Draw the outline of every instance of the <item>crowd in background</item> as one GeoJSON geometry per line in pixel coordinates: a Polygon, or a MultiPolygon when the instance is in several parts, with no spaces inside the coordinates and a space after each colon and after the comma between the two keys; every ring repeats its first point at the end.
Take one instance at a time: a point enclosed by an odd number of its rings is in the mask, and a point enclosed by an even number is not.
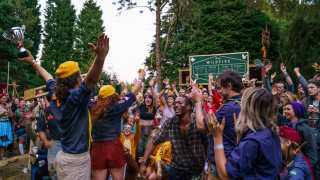
{"type": "Polygon", "coordinates": [[[1,94],[0,111],[0,158],[14,154],[34,153],[38,155],[33,164],[38,169],[32,177],[38,179],[46,176],[52,179],[89,179],[104,180],[111,176],[114,180],[123,179],[248,179],[320,179],[320,75],[315,73],[312,79],[306,80],[298,68],[293,69],[298,83],[294,83],[284,64],[281,64],[280,79],[275,73],[271,74],[273,64],[268,64],[263,67],[262,83],[232,71],[225,71],[215,79],[211,73],[208,78],[208,86],[202,86],[194,82],[187,86],[176,87],[176,83],[166,79],[160,83],[157,79],[152,78],[146,83],[144,70],[140,70],[132,88],[122,85],[122,91],[118,93],[112,85],[97,84],[109,47],[109,39],[102,34],[95,45],[91,43],[91,49],[96,53],[96,57],[86,77],[81,77],[78,64],[72,60],[59,65],[54,78],[33,60],[32,56],[22,59],[33,67],[46,82],[48,95],[31,101],[10,98],[5,94],[1,94]]]}

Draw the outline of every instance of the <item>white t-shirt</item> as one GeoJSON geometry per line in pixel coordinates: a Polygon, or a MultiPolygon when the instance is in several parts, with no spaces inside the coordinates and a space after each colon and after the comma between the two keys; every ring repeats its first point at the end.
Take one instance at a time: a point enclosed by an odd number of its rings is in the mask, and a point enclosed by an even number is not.
{"type": "Polygon", "coordinates": [[[175,116],[175,112],[173,108],[170,108],[166,105],[165,104],[163,111],[162,119],[161,121],[161,125],[167,120],[173,118],[175,116]]]}

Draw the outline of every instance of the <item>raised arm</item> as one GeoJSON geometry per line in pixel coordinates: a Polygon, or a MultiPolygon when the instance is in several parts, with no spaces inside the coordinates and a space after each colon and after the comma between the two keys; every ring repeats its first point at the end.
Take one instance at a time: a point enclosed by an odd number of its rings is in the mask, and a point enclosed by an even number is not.
{"type": "Polygon", "coordinates": [[[176,86],[178,84],[174,81],[171,86],[172,86],[173,91],[176,97],[180,96],[179,95],[179,91],[178,93],[177,88],[176,86]]]}
{"type": "Polygon", "coordinates": [[[283,76],[284,74],[285,79],[289,86],[288,89],[289,91],[294,92],[294,85],[292,80],[290,76],[287,72],[287,71],[286,67],[284,63],[281,63],[280,68],[281,69],[283,76]]]}
{"type": "Polygon", "coordinates": [[[195,111],[196,121],[196,125],[199,130],[206,130],[205,122],[205,118],[203,110],[202,101],[202,95],[200,90],[195,86],[194,85],[192,91],[190,95],[191,97],[195,102],[195,111]]]}
{"type": "Polygon", "coordinates": [[[268,78],[268,74],[272,67],[272,66],[271,62],[270,64],[268,64],[264,67],[265,73],[264,73],[262,78],[263,82],[264,85],[266,89],[270,92],[272,91],[271,82],[270,84],[270,79],[268,78]]]}
{"type": "Polygon", "coordinates": [[[94,62],[91,66],[89,70],[85,79],[85,84],[91,89],[93,89],[97,83],[100,77],[100,75],[102,71],[106,56],[107,56],[109,49],[109,38],[103,33],[99,38],[96,44],[96,45],[89,43],[90,48],[96,53],[96,56],[94,62]]]}
{"type": "Polygon", "coordinates": [[[29,56],[19,59],[26,63],[30,64],[36,72],[38,74],[47,82],[49,80],[53,79],[53,76],[44,69],[41,65],[37,64],[35,59],[34,58],[31,54],[29,51],[29,56]]]}
{"type": "Polygon", "coordinates": [[[213,96],[211,95],[213,95],[212,89],[213,91],[213,87],[212,83],[213,79],[213,75],[210,73],[208,76],[208,91],[209,95],[213,96]]]}
{"type": "Polygon", "coordinates": [[[300,68],[296,67],[297,68],[294,68],[295,75],[296,75],[299,81],[299,82],[302,86],[305,93],[306,94],[308,94],[308,89],[307,91],[308,87],[308,82],[302,75],[300,71],[300,68]]]}

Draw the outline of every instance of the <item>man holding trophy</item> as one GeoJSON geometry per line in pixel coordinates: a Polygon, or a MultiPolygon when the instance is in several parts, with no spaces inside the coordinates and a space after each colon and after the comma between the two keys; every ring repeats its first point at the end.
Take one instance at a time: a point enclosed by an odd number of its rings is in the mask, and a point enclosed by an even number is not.
{"type": "Polygon", "coordinates": [[[57,120],[62,131],[61,140],[62,151],[58,152],[56,159],[56,169],[58,179],[69,180],[77,179],[88,180],[91,178],[91,167],[89,149],[92,138],[91,137],[91,116],[88,109],[88,105],[90,100],[90,95],[97,83],[101,74],[104,62],[109,50],[109,38],[103,33],[98,39],[97,44],[89,44],[90,47],[96,55],[95,59],[86,77],[83,81],[80,75],[80,69],[78,63],[74,61],[68,61],[60,64],[56,72],[56,80],[54,80],[53,76],[46,71],[41,65],[37,64],[31,54],[27,51],[27,56],[23,56],[25,55],[21,45],[21,41],[18,41],[20,51],[19,55],[21,60],[31,65],[36,72],[46,81],[47,89],[51,100],[50,105],[53,115],[57,120]]]}

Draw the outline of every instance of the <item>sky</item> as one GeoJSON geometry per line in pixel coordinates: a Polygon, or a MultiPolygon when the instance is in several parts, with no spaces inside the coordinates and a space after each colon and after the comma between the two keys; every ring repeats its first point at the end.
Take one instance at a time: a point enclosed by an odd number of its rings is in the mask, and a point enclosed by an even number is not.
{"type": "MultiPolygon", "coordinates": [[[[108,72],[116,73],[118,77],[121,81],[126,81],[130,82],[137,77],[137,70],[144,67],[144,62],[150,50],[150,48],[155,32],[155,14],[145,9],[143,13],[139,13],[141,9],[136,9],[124,11],[119,15],[119,12],[116,6],[112,4],[113,0],[95,0],[103,12],[103,19],[106,32],[110,39],[110,49],[103,69],[108,72]]],[[[85,0],[71,0],[78,14],[79,14],[85,0]]],[[[46,6],[46,0],[40,0],[41,10],[42,14],[46,6]]],[[[138,0],[139,3],[144,3],[148,0],[138,0]]]]}

